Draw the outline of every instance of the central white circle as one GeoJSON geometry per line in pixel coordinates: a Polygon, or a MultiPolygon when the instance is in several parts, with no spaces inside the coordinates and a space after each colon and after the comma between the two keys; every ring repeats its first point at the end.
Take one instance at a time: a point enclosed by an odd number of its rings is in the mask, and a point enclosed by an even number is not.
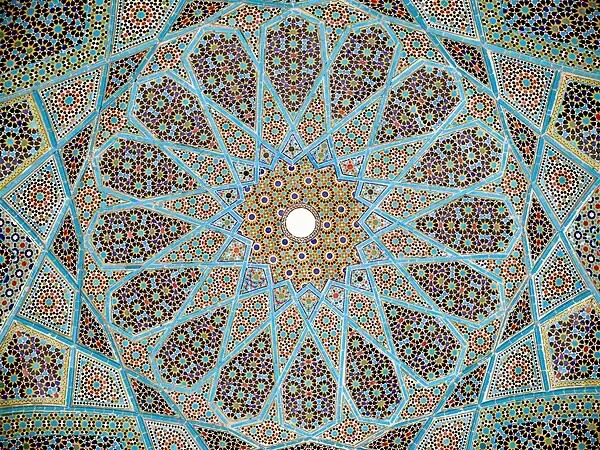
{"type": "Polygon", "coordinates": [[[290,234],[299,238],[305,238],[311,235],[314,231],[316,227],[316,219],[312,212],[308,208],[299,207],[289,212],[286,219],[286,227],[290,234]]]}

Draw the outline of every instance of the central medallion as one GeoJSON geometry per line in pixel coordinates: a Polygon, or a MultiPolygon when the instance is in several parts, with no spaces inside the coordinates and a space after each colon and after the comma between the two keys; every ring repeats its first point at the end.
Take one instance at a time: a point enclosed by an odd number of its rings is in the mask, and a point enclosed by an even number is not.
{"type": "Polygon", "coordinates": [[[312,238],[316,237],[320,230],[321,225],[318,211],[313,206],[306,204],[296,204],[288,208],[283,215],[282,220],[282,225],[284,233],[292,240],[300,242],[310,241],[312,238]]]}
{"type": "Polygon", "coordinates": [[[245,201],[236,210],[244,219],[241,229],[242,234],[253,241],[250,263],[269,265],[274,283],[289,280],[297,292],[309,283],[321,291],[328,280],[343,281],[348,266],[361,263],[356,246],[369,237],[358,221],[367,208],[354,198],[356,183],[340,180],[332,166],[316,169],[308,159],[304,158],[293,165],[282,160],[278,162],[273,170],[263,170],[256,185],[246,188],[245,201]]]}

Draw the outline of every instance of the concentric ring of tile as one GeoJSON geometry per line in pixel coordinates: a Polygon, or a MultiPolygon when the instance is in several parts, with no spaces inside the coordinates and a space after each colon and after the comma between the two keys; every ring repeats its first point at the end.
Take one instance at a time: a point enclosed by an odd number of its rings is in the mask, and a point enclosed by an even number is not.
{"type": "Polygon", "coordinates": [[[14,449],[113,448],[171,450],[215,449],[443,449],[598,448],[599,444],[600,380],[599,256],[600,164],[600,7],[597,3],[556,0],[357,1],[351,0],[288,2],[169,0],[31,0],[0,6],[0,426],[0,447],[14,449]],[[312,230],[294,232],[289,223],[300,210],[308,214],[312,230]]]}

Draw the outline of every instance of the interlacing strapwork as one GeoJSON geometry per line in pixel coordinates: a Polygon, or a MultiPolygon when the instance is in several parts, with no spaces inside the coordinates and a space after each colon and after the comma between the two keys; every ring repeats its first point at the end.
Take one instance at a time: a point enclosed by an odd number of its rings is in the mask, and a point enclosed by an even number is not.
{"type": "Polygon", "coordinates": [[[292,449],[591,449],[600,446],[600,55],[600,7],[595,1],[539,0],[375,0],[245,1],[223,0],[25,0],[4,5],[0,15],[0,435],[0,448],[125,448],[143,450],[292,449]]]}

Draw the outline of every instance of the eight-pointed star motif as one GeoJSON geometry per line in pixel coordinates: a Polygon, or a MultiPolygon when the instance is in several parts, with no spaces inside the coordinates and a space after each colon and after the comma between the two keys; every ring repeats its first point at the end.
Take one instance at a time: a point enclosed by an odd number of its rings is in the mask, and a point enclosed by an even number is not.
{"type": "Polygon", "coordinates": [[[585,448],[596,446],[598,367],[598,198],[600,106],[597,13],[593,4],[575,6],[552,0],[474,3],[464,0],[434,4],[430,0],[270,2],[144,0],[107,2],[65,0],[59,17],[50,2],[12,2],[0,27],[0,336],[0,424],[12,446],[59,447],[192,448],[483,448],[574,442],[585,448]],[[310,229],[296,228],[303,213],[310,229]]]}

